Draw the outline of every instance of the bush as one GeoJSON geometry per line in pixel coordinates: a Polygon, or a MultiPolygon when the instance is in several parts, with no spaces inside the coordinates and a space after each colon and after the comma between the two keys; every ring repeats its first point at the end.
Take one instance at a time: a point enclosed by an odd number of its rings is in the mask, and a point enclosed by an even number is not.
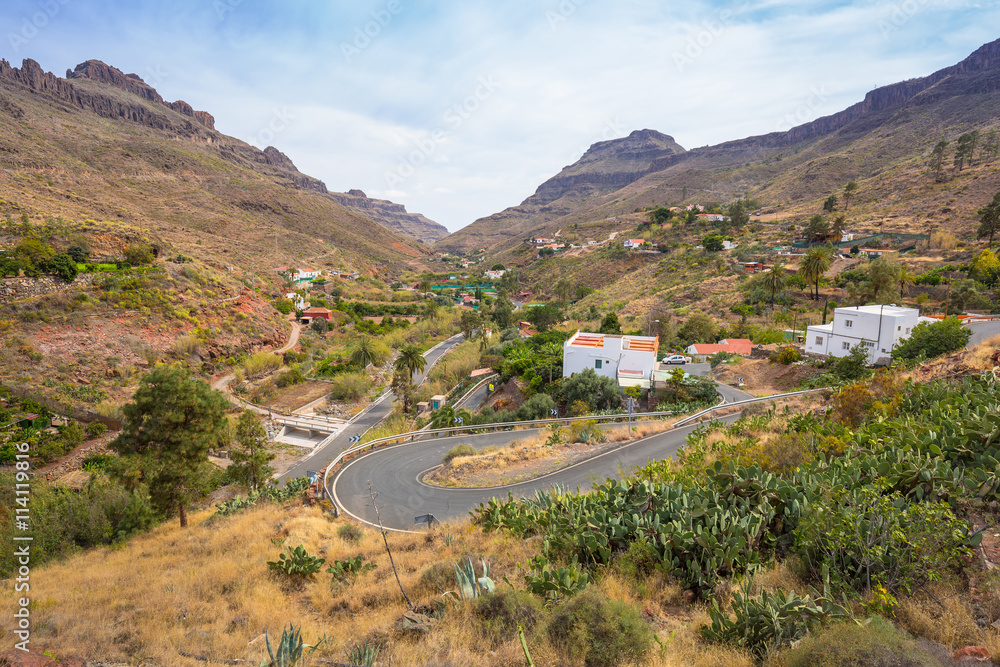
{"type": "Polygon", "coordinates": [[[624,662],[640,660],[653,645],[653,633],[636,608],[618,601],[608,599],[597,593],[584,593],[565,604],[554,614],[547,628],[550,639],[561,653],[577,663],[582,659],[585,667],[613,667],[624,662]]]}
{"type": "Polygon", "coordinates": [[[847,617],[847,611],[822,598],[801,597],[793,592],[787,594],[779,590],[773,593],[762,591],[758,597],[750,597],[748,584],[744,589],[735,593],[732,605],[735,618],[721,608],[716,600],[708,610],[712,625],[702,627],[702,634],[706,639],[747,649],[758,659],[774,652],[783,646],[804,636],[812,625],[826,618],[847,617]]]}
{"type": "Polygon", "coordinates": [[[347,542],[354,543],[360,542],[364,534],[361,528],[352,523],[348,523],[341,526],[337,531],[338,537],[347,542]]]}
{"type": "Polygon", "coordinates": [[[475,455],[476,451],[471,445],[465,444],[460,444],[448,451],[443,460],[444,463],[449,463],[454,459],[459,457],[475,455]]]}
{"type": "Polygon", "coordinates": [[[154,256],[153,248],[147,244],[143,243],[136,243],[131,245],[124,251],[124,258],[126,262],[134,266],[138,266],[152,263],[154,256]]]}
{"type": "Polygon", "coordinates": [[[785,346],[770,355],[770,361],[773,363],[777,363],[787,365],[797,362],[801,360],[801,354],[799,350],[790,346],[785,346]]]}
{"type": "Polygon", "coordinates": [[[835,363],[833,373],[842,380],[847,381],[855,381],[860,379],[866,374],[869,360],[867,348],[861,343],[852,347],[847,355],[838,359],[835,363]]]}
{"type": "Polygon", "coordinates": [[[959,564],[963,556],[972,554],[966,540],[967,524],[955,517],[947,503],[911,502],[898,492],[884,495],[873,485],[850,491],[833,491],[829,499],[816,503],[808,509],[795,533],[795,549],[816,579],[822,580],[826,572],[835,587],[861,592],[868,591],[879,584],[892,594],[902,590],[911,591],[959,564]]]}
{"type": "Polygon", "coordinates": [[[575,373],[562,381],[562,392],[567,404],[573,405],[578,401],[585,401],[589,406],[591,411],[601,409],[611,409],[619,407],[622,401],[622,392],[616,381],[607,376],[599,375],[590,367],[578,373],[575,373]]]}
{"type": "Polygon", "coordinates": [[[852,622],[834,624],[803,639],[797,647],[787,652],[783,656],[787,667],[895,667],[899,665],[931,665],[938,664],[913,640],[887,620],[876,616],[863,625],[852,622]]]}
{"type": "Polygon", "coordinates": [[[104,434],[109,428],[102,422],[95,421],[87,424],[85,432],[88,437],[95,438],[104,434]]]}
{"type": "Polygon", "coordinates": [[[302,544],[294,548],[288,547],[286,553],[280,554],[277,561],[268,561],[267,564],[270,570],[280,573],[290,577],[309,578],[320,570],[325,559],[309,555],[302,544]]]}
{"type": "Polygon", "coordinates": [[[333,400],[355,400],[365,396],[371,384],[370,380],[366,374],[357,372],[350,372],[337,375],[331,382],[331,391],[329,395],[333,400]]]}
{"type": "Polygon", "coordinates": [[[327,320],[323,318],[317,318],[312,321],[310,326],[313,331],[320,334],[325,334],[328,330],[329,326],[327,320]]]}
{"type": "Polygon", "coordinates": [[[246,378],[251,379],[262,377],[267,374],[276,370],[282,366],[283,362],[283,358],[269,351],[261,351],[254,354],[244,361],[242,368],[246,378]]]}
{"type": "Polygon", "coordinates": [[[298,367],[294,367],[278,375],[275,381],[277,388],[283,388],[302,383],[306,381],[306,377],[298,367]]]}
{"type": "Polygon", "coordinates": [[[959,350],[964,349],[967,344],[972,333],[971,329],[962,325],[961,321],[956,318],[948,318],[932,323],[922,322],[915,326],[909,338],[905,339],[892,350],[892,360],[910,360],[920,358],[931,358],[959,350]]]}
{"type": "Polygon", "coordinates": [[[537,394],[521,405],[517,412],[518,420],[525,421],[544,419],[548,418],[552,416],[551,411],[556,408],[556,404],[552,397],[546,394],[537,394]]]}
{"type": "Polygon", "coordinates": [[[484,635],[489,638],[494,647],[508,642],[517,635],[519,625],[529,636],[543,619],[543,608],[539,600],[526,591],[504,590],[491,595],[483,596],[475,599],[472,605],[472,613],[478,622],[484,635]]]}

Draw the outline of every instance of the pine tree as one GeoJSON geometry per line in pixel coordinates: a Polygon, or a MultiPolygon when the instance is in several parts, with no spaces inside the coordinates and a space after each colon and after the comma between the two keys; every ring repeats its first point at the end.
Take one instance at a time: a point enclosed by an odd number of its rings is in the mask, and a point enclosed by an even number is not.
{"type": "Polygon", "coordinates": [[[246,487],[251,491],[258,490],[265,486],[274,471],[268,464],[275,459],[275,454],[268,450],[268,437],[256,414],[248,409],[242,413],[237,423],[235,433],[235,447],[230,454],[232,463],[227,469],[227,475],[236,482],[246,487]]]}
{"type": "Polygon", "coordinates": [[[122,408],[125,420],[121,433],[111,444],[111,448],[122,457],[124,466],[120,474],[130,486],[147,484],[154,507],[167,514],[177,511],[182,528],[187,526],[186,508],[188,504],[201,495],[201,488],[211,468],[208,458],[209,449],[218,444],[225,430],[227,402],[220,392],[215,391],[203,380],[178,367],[160,366],[143,378],[131,402],[122,408]]]}
{"type": "Polygon", "coordinates": [[[945,154],[948,144],[946,140],[941,140],[935,146],[932,152],[929,164],[929,169],[934,176],[936,181],[940,182],[944,180],[943,173],[945,158],[945,154]]]}

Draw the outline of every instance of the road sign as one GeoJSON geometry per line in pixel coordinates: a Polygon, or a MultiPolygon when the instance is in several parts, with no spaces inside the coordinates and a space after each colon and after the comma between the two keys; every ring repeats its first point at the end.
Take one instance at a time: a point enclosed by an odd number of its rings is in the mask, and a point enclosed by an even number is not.
{"type": "Polygon", "coordinates": [[[358,443],[359,443],[361,439],[361,435],[354,435],[349,437],[349,443],[353,444],[358,443]]]}
{"type": "Polygon", "coordinates": [[[319,475],[319,471],[311,471],[307,470],[307,476],[310,482],[310,484],[315,483],[318,479],[319,475]]]}
{"type": "Polygon", "coordinates": [[[558,416],[558,410],[556,409],[550,409],[550,414],[553,416],[558,416]]]}
{"type": "Polygon", "coordinates": [[[454,420],[455,423],[461,425],[463,424],[463,418],[461,417],[455,417],[454,420]]]}
{"type": "Polygon", "coordinates": [[[746,380],[742,377],[739,377],[738,380],[739,383],[744,383],[745,381],[746,380]]]}
{"type": "Polygon", "coordinates": [[[440,523],[438,519],[432,514],[426,514],[414,517],[414,525],[425,523],[430,527],[435,523],[440,523]]]}
{"type": "Polygon", "coordinates": [[[490,392],[494,392],[495,390],[495,384],[491,383],[489,384],[488,385],[488,391],[490,392]]]}

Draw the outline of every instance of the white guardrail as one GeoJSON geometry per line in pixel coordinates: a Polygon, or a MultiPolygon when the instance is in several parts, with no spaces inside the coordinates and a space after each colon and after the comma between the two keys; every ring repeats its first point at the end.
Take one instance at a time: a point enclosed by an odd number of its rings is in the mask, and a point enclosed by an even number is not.
{"type": "MultiPolygon", "coordinates": [[[[376,439],[351,447],[337,455],[322,471],[324,492],[327,499],[332,500],[334,496],[328,485],[332,477],[330,473],[348,456],[367,450],[374,450],[378,445],[409,439],[412,443],[419,437],[438,435],[448,437],[464,432],[513,430],[525,427],[542,427],[553,424],[568,424],[580,421],[614,422],[645,417],[674,416],[676,412],[665,411],[640,413],[556,418],[529,421],[508,422],[467,426],[460,426],[403,433],[376,439]]],[[[723,402],[679,420],[672,425],[671,430],[680,428],[715,412],[760,402],[774,401],[821,392],[826,388],[821,388],[748,399],[729,403],[723,402]]],[[[339,515],[339,508],[334,504],[335,514],[339,515]]]]}

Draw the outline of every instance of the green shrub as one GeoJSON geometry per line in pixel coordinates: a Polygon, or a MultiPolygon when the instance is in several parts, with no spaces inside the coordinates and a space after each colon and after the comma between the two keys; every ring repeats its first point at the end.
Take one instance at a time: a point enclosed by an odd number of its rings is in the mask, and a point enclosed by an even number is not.
{"type": "Polygon", "coordinates": [[[346,542],[355,543],[360,542],[364,535],[363,530],[354,524],[352,523],[346,523],[338,528],[337,533],[340,538],[346,542]]]}
{"type": "Polygon", "coordinates": [[[956,318],[947,318],[940,321],[931,323],[925,322],[918,323],[914,328],[909,338],[905,339],[892,350],[892,359],[897,360],[910,360],[920,358],[931,358],[959,350],[964,349],[972,334],[972,330],[962,325],[961,321],[956,318]]]}
{"type": "Polygon", "coordinates": [[[283,388],[305,382],[306,378],[303,372],[298,367],[294,367],[278,375],[274,382],[278,388],[283,388]]]}
{"type": "Polygon", "coordinates": [[[801,354],[798,349],[790,346],[783,346],[777,352],[770,354],[770,361],[773,363],[778,363],[784,365],[789,365],[801,360],[801,354]]]}
{"type": "Polygon", "coordinates": [[[556,408],[556,404],[552,397],[546,394],[536,394],[519,407],[517,414],[519,420],[524,421],[528,421],[548,418],[552,416],[551,411],[556,408]]]}
{"type": "Polygon", "coordinates": [[[581,570],[579,564],[573,563],[567,567],[557,567],[550,564],[544,556],[539,555],[528,561],[532,567],[532,573],[525,575],[525,580],[528,590],[532,593],[546,598],[551,601],[572,597],[585,589],[591,581],[589,574],[581,570]]]}
{"type": "MultiPolygon", "coordinates": [[[[822,580],[827,573],[832,584],[839,588],[865,592],[879,584],[892,593],[902,590],[909,592],[959,565],[964,557],[972,554],[968,546],[966,522],[957,519],[946,502],[912,502],[898,492],[884,493],[884,481],[880,487],[873,484],[849,490],[834,490],[828,499],[812,504],[803,517],[795,533],[795,549],[815,578],[822,580]]],[[[887,459],[881,467],[888,476],[894,473],[887,459]]],[[[921,475],[932,476],[931,470],[916,470],[918,480],[921,475]]]]}
{"type": "Polygon", "coordinates": [[[478,622],[483,633],[495,647],[508,642],[516,635],[519,625],[530,635],[543,619],[544,612],[541,602],[528,592],[509,589],[505,589],[494,594],[477,598],[472,605],[472,615],[478,622]]]}
{"type": "Polygon", "coordinates": [[[560,654],[577,663],[582,659],[585,667],[613,667],[630,661],[637,662],[648,652],[653,643],[653,633],[637,609],[618,601],[610,600],[597,593],[584,593],[557,609],[547,627],[549,638],[560,654]]]}
{"type": "Polygon", "coordinates": [[[275,371],[281,367],[283,362],[282,357],[268,351],[261,351],[254,354],[244,361],[242,370],[248,379],[260,378],[269,373],[275,371]]]}
{"type": "Polygon", "coordinates": [[[809,596],[799,596],[793,592],[787,594],[779,590],[773,593],[763,591],[756,597],[749,596],[749,584],[734,594],[732,605],[735,618],[721,608],[716,600],[709,609],[711,625],[702,627],[702,635],[710,641],[745,648],[759,659],[804,636],[813,624],[828,618],[842,618],[848,615],[847,611],[823,598],[814,599],[809,596]]]}
{"type": "Polygon", "coordinates": [[[471,445],[465,444],[461,444],[452,448],[444,457],[443,462],[447,464],[458,457],[475,455],[476,451],[471,445]]]}
{"type": "Polygon", "coordinates": [[[909,665],[915,667],[929,667],[939,664],[905,633],[890,622],[880,617],[872,617],[863,624],[851,622],[837,623],[818,631],[803,639],[799,645],[783,654],[784,664],[788,667],[896,667],[900,665],[909,665]]]}
{"type": "Polygon", "coordinates": [[[280,573],[290,577],[308,578],[320,571],[325,559],[309,555],[302,544],[294,548],[288,547],[286,553],[280,554],[277,561],[268,561],[267,564],[270,570],[280,573]]]}
{"type": "Polygon", "coordinates": [[[108,429],[106,424],[96,421],[94,421],[87,424],[85,432],[88,437],[95,438],[104,434],[108,429]]]}
{"type": "Polygon", "coordinates": [[[364,555],[359,555],[340,561],[335,561],[327,568],[326,572],[333,575],[333,579],[341,581],[352,580],[365,573],[376,568],[375,563],[364,563],[364,555]]]}
{"type": "Polygon", "coordinates": [[[355,400],[365,396],[371,385],[371,381],[366,374],[358,372],[350,372],[348,373],[342,373],[334,377],[331,383],[331,390],[329,396],[335,400],[355,400]]]}
{"type": "Polygon", "coordinates": [[[134,266],[138,266],[152,263],[154,256],[154,251],[152,247],[147,244],[141,242],[132,244],[125,250],[124,255],[125,261],[134,266]]]}

